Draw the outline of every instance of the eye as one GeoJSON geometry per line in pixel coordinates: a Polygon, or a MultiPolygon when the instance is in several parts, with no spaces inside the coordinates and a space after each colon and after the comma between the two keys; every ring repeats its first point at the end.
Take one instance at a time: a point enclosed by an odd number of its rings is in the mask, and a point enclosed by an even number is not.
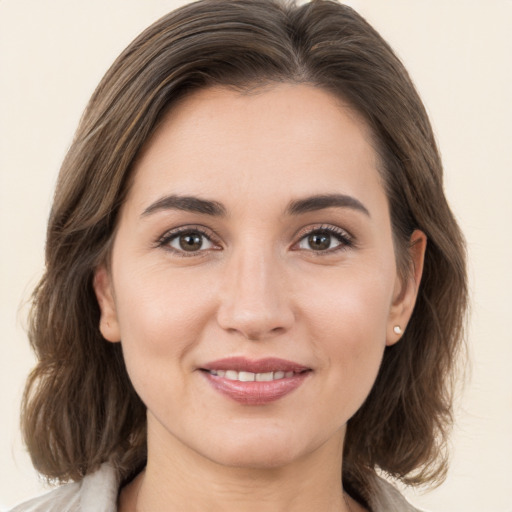
{"type": "Polygon", "coordinates": [[[165,248],[169,248],[175,252],[180,253],[187,253],[190,255],[211,249],[215,249],[217,247],[207,234],[198,229],[183,229],[165,234],[158,243],[158,245],[165,248]]]}
{"type": "Polygon", "coordinates": [[[317,252],[330,252],[352,246],[352,240],[348,234],[339,228],[329,227],[324,227],[318,229],[312,230],[300,239],[300,240],[296,247],[301,250],[307,250],[317,252]]]}

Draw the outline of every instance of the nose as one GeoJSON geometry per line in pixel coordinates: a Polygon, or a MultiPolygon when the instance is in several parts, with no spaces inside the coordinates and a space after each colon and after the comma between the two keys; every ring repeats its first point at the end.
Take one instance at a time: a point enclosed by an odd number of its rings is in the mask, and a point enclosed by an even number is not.
{"type": "Polygon", "coordinates": [[[217,316],[219,325],[225,330],[238,334],[249,340],[262,340],[275,337],[289,330],[294,321],[294,315],[288,290],[285,273],[276,258],[268,251],[256,251],[246,250],[243,254],[233,255],[226,269],[217,316]]]}

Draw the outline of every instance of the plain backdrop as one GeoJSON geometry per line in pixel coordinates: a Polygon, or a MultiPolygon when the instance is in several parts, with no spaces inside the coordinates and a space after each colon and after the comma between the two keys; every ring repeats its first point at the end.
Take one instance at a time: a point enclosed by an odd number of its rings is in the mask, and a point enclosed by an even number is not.
{"type": "MultiPolygon", "coordinates": [[[[444,159],[448,199],[467,237],[472,300],[472,314],[469,333],[472,375],[459,402],[452,446],[452,466],[446,481],[440,488],[423,495],[407,492],[413,504],[435,512],[512,512],[512,336],[510,327],[512,316],[512,127],[512,0],[356,0],[348,2],[369,20],[392,45],[409,70],[429,111],[444,159]]],[[[186,2],[177,0],[0,0],[0,316],[2,329],[0,367],[0,509],[46,490],[31,467],[19,436],[18,411],[24,381],[34,362],[25,334],[26,301],[42,272],[45,226],[58,169],[89,96],[112,61],[140,31],[163,14],[186,2]]]]}

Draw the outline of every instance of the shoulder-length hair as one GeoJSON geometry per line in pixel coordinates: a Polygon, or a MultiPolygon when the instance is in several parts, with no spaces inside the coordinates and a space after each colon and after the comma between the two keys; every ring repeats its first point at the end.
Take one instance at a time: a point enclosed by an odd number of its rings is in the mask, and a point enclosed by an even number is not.
{"type": "Polygon", "coordinates": [[[162,118],[180,98],[198,89],[221,84],[243,92],[270,83],[307,83],[327,90],[350,104],[370,127],[390,208],[398,270],[405,276],[410,269],[408,246],[413,229],[421,229],[428,237],[423,278],[413,315],[401,342],[386,348],[379,374],[369,397],[348,424],[344,450],[344,484],[355,490],[379,469],[411,485],[439,482],[445,474],[446,437],[451,423],[455,360],[462,343],[467,294],[464,241],[444,196],[440,158],[426,111],[403,65],[380,35],[353,9],[330,0],[315,0],[300,6],[284,0],[202,0],[177,9],[159,20],[134,40],[109,69],[90,100],[61,169],[48,225],[45,273],[34,293],[29,338],[39,360],[28,380],[22,407],[22,430],[35,467],[48,478],[62,481],[79,479],[108,460],[115,464],[123,480],[129,479],[144,466],[147,454],[145,407],[133,389],[125,369],[120,344],[106,343],[99,331],[99,309],[92,286],[95,268],[108,259],[120,207],[126,196],[134,161],[162,118]]]}

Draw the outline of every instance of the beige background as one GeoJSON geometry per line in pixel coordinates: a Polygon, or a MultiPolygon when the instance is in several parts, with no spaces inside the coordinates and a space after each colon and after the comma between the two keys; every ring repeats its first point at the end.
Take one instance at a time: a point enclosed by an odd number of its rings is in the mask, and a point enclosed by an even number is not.
{"type": "MultiPolygon", "coordinates": [[[[409,494],[414,504],[436,512],[491,512],[512,511],[512,336],[509,324],[512,317],[512,199],[512,0],[355,0],[348,3],[365,15],[398,52],[412,75],[432,117],[445,162],[447,194],[468,239],[473,308],[469,339],[473,362],[472,378],[460,402],[453,442],[453,463],[446,484],[424,496],[409,494]]],[[[33,362],[22,326],[27,308],[18,309],[43,271],[44,231],[57,171],[85,103],[110,63],[132,38],[158,17],[185,1],[174,0],[0,0],[0,291],[1,347],[0,390],[0,509],[43,490],[25,454],[18,433],[18,406],[25,378],[33,362]]]]}

